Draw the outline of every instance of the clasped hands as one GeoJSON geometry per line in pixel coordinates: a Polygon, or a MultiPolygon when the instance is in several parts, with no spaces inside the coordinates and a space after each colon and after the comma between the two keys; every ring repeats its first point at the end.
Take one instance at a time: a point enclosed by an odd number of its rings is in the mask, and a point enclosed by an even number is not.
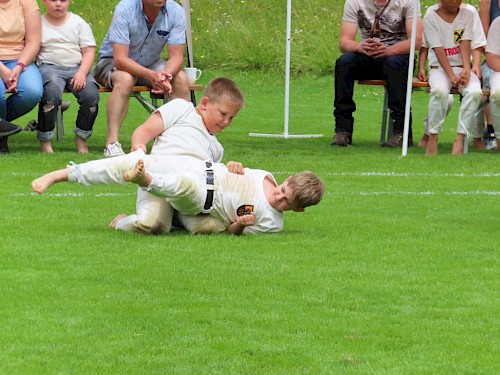
{"type": "Polygon", "coordinates": [[[471,73],[470,69],[467,69],[463,68],[458,77],[454,74],[450,79],[452,87],[455,88],[466,87],[470,81],[470,77],[471,73]]]}
{"type": "Polygon", "coordinates": [[[16,65],[12,70],[9,70],[2,74],[2,79],[5,85],[6,90],[4,91],[12,93],[17,93],[17,85],[20,73],[21,73],[22,69],[22,68],[16,65]]]}
{"type": "Polygon", "coordinates": [[[172,86],[169,78],[167,74],[163,71],[156,71],[154,75],[154,77],[152,81],[152,88],[151,92],[156,94],[160,94],[167,93],[169,94],[173,92],[172,86]]]}
{"type": "Polygon", "coordinates": [[[383,43],[373,38],[369,38],[364,40],[360,43],[360,45],[363,53],[375,59],[384,57],[388,55],[387,50],[387,46],[383,43]]]}

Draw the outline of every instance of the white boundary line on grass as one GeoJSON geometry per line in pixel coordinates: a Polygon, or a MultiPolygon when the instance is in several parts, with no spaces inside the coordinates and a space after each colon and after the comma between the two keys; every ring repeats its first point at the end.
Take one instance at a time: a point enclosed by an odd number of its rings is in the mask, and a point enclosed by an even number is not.
{"type": "MultiPolygon", "coordinates": [[[[464,177],[468,178],[487,177],[487,178],[494,177],[500,177],[500,173],[494,173],[490,172],[478,173],[467,174],[463,173],[423,173],[401,172],[376,172],[369,171],[365,172],[342,172],[338,173],[334,172],[329,172],[321,174],[321,176],[325,176],[336,177],[336,176],[343,177],[351,176],[352,177],[464,177]]],[[[292,175],[296,173],[296,171],[291,172],[271,172],[275,175],[292,175]]]]}
{"type": "MultiPolygon", "coordinates": [[[[388,172],[367,171],[363,172],[342,172],[338,173],[334,172],[328,172],[321,175],[327,176],[355,176],[368,177],[372,176],[379,177],[500,177],[500,172],[493,172],[473,173],[469,174],[463,173],[424,173],[402,172],[388,172]]],[[[39,177],[40,174],[21,172],[0,172],[0,176],[24,176],[39,177]]],[[[295,171],[278,171],[274,172],[270,172],[274,175],[292,175],[298,172],[295,171]]]]}
{"type": "MultiPolygon", "coordinates": [[[[321,175],[331,177],[425,177],[441,177],[464,178],[491,178],[500,177],[500,173],[495,173],[489,172],[465,174],[467,173],[424,173],[402,172],[383,172],[367,171],[365,172],[343,172],[339,173],[331,172],[321,175]]],[[[423,192],[413,191],[371,191],[347,193],[335,193],[327,192],[327,195],[349,196],[371,196],[394,195],[422,196],[441,195],[447,195],[476,196],[480,195],[491,196],[500,196],[500,191],[483,191],[477,190],[475,191],[449,191],[441,192],[427,191],[423,192]]],[[[84,193],[80,192],[54,193],[46,192],[42,196],[55,197],[119,197],[136,196],[136,191],[128,193],[84,193]]],[[[27,176],[31,174],[24,172],[0,173],[0,176],[27,176]]],[[[38,196],[33,191],[26,193],[16,193],[9,195],[13,197],[38,196]]],[[[271,173],[275,175],[292,175],[297,172],[280,171],[271,173]]]]}
{"type": "MultiPolygon", "coordinates": [[[[417,192],[419,191],[365,191],[344,193],[344,192],[334,193],[326,191],[326,195],[343,196],[380,196],[387,195],[418,196],[434,196],[445,195],[468,196],[500,196],[500,191],[486,191],[477,190],[473,191],[447,191],[443,192],[429,191],[417,192]]],[[[97,198],[104,197],[122,197],[135,196],[137,192],[129,193],[98,193],[94,194],[90,193],[76,193],[72,192],[66,193],[46,193],[41,196],[50,197],[59,197],[76,198],[93,197],[97,198]]],[[[31,193],[16,193],[9,195],[13,197],[23,197],[40,196],[33,192],[31,193]]]]}
{"type": "Polygon", "coordinates": [[[419,192],[391,191],[387,191],[383,192],[379,191],[369,192],[345,193],[336,194],[334,193],[331,195],[350,195],[371,196],[394,195],[400,195],[423,196],[451,195],[464,196],[476,196],[480,195],[495,196],[500,196],[500,191],[479,191],[461,191],[435,192],[431,191],[419,192]]]}
{"type": "Polygon", "coordinates": [[[97,193],[93,194],[91,193],[77,193],[73,192],[63,193],[48,193],[46,192],[41,195],[33,192],[29,193],[15,193],[10,195],[14,197],[35,196],[61,197],[74,197],[78,198],[83,197],[117,197],[136,196],[137,192],[135,191],[130,193],[97,193]]]}

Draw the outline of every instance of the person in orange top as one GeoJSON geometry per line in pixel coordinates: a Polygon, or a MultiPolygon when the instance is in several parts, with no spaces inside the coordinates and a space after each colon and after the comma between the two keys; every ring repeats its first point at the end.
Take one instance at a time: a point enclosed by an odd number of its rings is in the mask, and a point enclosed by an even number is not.
{"type": "MultiPolygon", "coordinates": [[[[43,91],[42,79],[37,67],[33,62],[39,50],[41,42],[41,21],[40,10],[36,0],[0,0],[0,117],[9,122],[31,111],[40,101],[43,91]]],[[[0,153],[9,153],[7,137],[0,137],[0,153]]]]}

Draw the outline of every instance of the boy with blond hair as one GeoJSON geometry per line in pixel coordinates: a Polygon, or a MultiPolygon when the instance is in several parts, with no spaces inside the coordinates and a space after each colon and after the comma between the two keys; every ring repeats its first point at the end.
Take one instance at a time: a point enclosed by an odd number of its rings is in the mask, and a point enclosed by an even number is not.
{"type": "MultiPolygon", "coordinates": [[[[154,111],[148,119],[133,132],[131,151],[147,152],[147,144],[154,139],[150,154],[154,156],[176,157],[177,163],[171,166],[171,170],[188,167],[192,162],[210,160],[221,162],[224,150],[215,135],[230,125],[233,119],[244,105],[244,96],[234,81],[223,76],[212,80],[208,85],[198,105],[194,107],[192,103],[182,99],[174,99],[154,111]]],[[[169,232],[171,228],[174,212],[168,201],[163,198],[152,195],[146,189],[138,189],[136,205],[136,214],[129,215],[119,214],[111,224],[115,229],[146,234],[157,234],[169,232]]],[[[192,217],[183,221],[190,231],[194,233],[203,232],[215,232],[224,230],[222,224],[215,219],[208,217],[192,217]]],[[[110,159],[109,165],[104,164],[104,175],[106,169],[114,166],[115,157],[110,159]]],[[[154,172],[162,172],[162,166],[160,162],[152,167],[154,172]]]]}
{"type": "MultiPolygon", "coordinates": [[[[288,178],[279,186],[271,173],[263,170],[245,168],[241,170],[241,163],[231,162],[227,165],[192,159],[188,161],[184,157],[174,156],[169,157],[145,155],[141,149],[127,155],[106,159],[96,160],[48,173],[32,182],[32,187],[35,192],[41,194],[54,184],[63,181],[76,182],[86,186],[97,184],[120,184],[132,182],[149,192],[168,201],[186,220],[199,214],[209,215],[221,221],[227,233],[238,235],[250,233],[281,232],[284,225],[283,211],[303,212],[306,207],[318,204],[322,199],[324,191],[323,182],[312,172],[304,171],[288,178]],[[162,172],[150,172],[145,169],[156,170],[162,172]]],[[[119,224],[124,218],[117,217],[115,222],[111,226],[119,224]]]]}

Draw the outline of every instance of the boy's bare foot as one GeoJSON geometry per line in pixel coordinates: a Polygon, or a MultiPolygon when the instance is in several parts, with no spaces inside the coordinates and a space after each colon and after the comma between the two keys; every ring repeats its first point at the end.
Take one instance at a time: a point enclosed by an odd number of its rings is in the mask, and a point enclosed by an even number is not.
{"type": "Polygon", "coordinates": [[[66,168],[48,173],[32,181],[31,185],[34,192],[40,194],[44,193],[47,189],[55,183],[63,181],[67,181],[69,174],[69,168],[66,168]]]}
{"type": "Polygon", "coordinates": [[[123,178],[126,182],[130,182],[140,185],[138,186],[146,187],[150,184],[152,180],[152,176],[145,171],[144,161],[141,159],[137,161],[137,162],[134,168],[123,173],[123,178]]]}
{"type": "Polygon", "coordinates": [[[82,154],[86,154],[89,152],[87,142],[86,140],[78,136],[75,136],[75,142],[77,150],[78,153],[82,154]]]}
{"type": "Polygon", "coordinates": [[[116,228],[117,223],[129,215],[123,214],[119,214],[109,223],[109,227],[114,228],[116,228]]]}
{"type": "Polygon", "coordinates": [[[463,134],[457,134],[457,135],[454,141],[452,149],[452,154],[455,155],[461,155],[463,154],[465,135],[463,134]]]}
{"type": "Polygon", "coordinates": [[[473,147],[479,149],[486,149],[486,145],[481,138],[474,138],[472,142],[473,147]]]}
{"type": "Polygon", "coordinates": [[[422,138],[421,139],[418,144],[418,147],[427,147],[428,142],[429,138],[429,135],[427,134],[423,134],[422,138]]]}
{"type": "Polygon", "coordinates": [[[430,134],[428,137],[426,149],[426,155],[430,156],[434,156],[438,154],[438,138],[437,134],[430,134]]]}
{"type": "Polygon", "coordinates": [[[40,141],[40,143],[41,151],[44,153],[54,153],[52,146],[50,141],[40,141]]]}

